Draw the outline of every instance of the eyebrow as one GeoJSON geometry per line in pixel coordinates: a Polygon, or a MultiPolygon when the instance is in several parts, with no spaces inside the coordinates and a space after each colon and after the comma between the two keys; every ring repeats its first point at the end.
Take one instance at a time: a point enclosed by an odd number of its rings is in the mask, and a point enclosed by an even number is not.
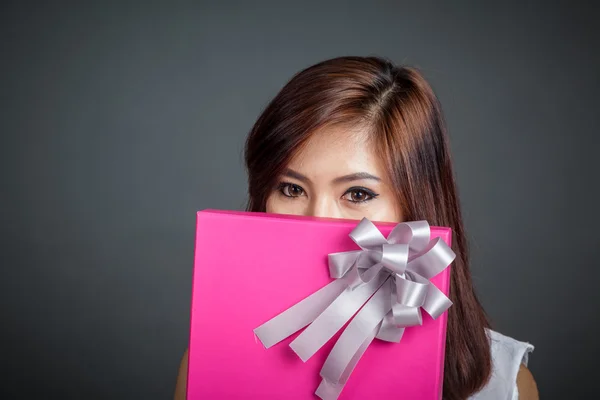
{"type": "Polygon", "coordinates": [[[305,183],[310,182],[310,179],[307,177],[301,174],[300,173],[288,168],[284,173],[284,176],[296,179],[300,181],[305,183]]]}
{"type": "MultiPolygon", "coordinates": [[[[333,180],[333,184],[346,183],[359,180],[371,180],[379,182],[382,179],[366,172],[358,172],[351,174],[347,175],[336,178],[333,180]]],[[[296,179],[300,181],[305,183],[310,182],[309,178],[291,169],[285,169],[284,176],[296,179]]]]}
{"type": "Polygon", "coordinates": [[[378,177],[373,175],[366,172],[357,172],[359,173],[355,173],[343,176],[337,178],[332,182],[337,183],[345,183],[360,180],[372,180],[378,182],[382,180],[378,177]]]}

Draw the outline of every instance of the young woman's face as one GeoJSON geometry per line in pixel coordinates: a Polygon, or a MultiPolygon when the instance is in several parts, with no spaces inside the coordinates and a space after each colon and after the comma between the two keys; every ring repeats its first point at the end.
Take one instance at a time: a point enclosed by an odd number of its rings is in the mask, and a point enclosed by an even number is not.
{"type": "Polygon", "coordinates": [[[351,219],[360,219],[366,217],[373,221],[398,222],[403,221],[401,208],[394,194],[390,180],[382,167],[380,159],[365,139],[365,135],[358,131],[352,132],[340,127],[330,127],[315,133],[308,142],[293,158],[287,167],[286,171],[279,179],[279,183],[273,190],[267,200],[266,211],[272,213],[351,219]]]}

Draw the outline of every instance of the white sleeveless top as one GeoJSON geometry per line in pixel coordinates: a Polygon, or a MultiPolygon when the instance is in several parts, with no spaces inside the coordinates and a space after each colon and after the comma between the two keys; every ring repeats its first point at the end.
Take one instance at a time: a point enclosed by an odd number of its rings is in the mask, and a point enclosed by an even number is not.
{"type": "Polygon", "coordinates": [[[470,397],[469,400],[518,400],[519,397],[516,382],[518,372],[521,364],[527,366],[529,354],[534,350],[534,346],[529,343],[520,341],[491,330],[487,330],[488,337],[490,337],[492,362],[492,374],[486,386],[479,392],[470,397]]]}

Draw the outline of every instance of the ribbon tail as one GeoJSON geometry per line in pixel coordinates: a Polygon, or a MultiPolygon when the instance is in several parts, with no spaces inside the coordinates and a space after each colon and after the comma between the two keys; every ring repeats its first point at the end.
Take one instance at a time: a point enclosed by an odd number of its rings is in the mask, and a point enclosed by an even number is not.
{"type": "Polygon", "coordinates": [[[393,311],[393,306],[397,300],[396,284],[392,278],[385,284],[389,284],[390,288],[390,303],[385,306],[392,308],[384,317],[376,334],[376,338],[385,341],[390,342],[399,343],[404,333],[404,328],[396,325],[396,323],[393,311]]]}
{"type": "Polygon", "coordinates": [[[372,342],[376,336],[376,334],[380,329],[381,323],[366,338],[352,358],[345,371],[344,372],[345,379],[337,383],[326,380],[328,379],[323,378],[315,393],[319,397],[323,400],[336,400],[341,393],[349,376],[366,350],[372,342]]]}
{"type": "Polygon", "coordinates": [[[273,318],[255,329],[254,332],[265,348],[269,348],[308,325],[318,317],[346,288],[346,282],[342,279],[338,279],[329,284],[273,318]]]}
{"type": "Polygon", "coordinates": [[[345,383],[369,345],[375,337],[385,316],[391,310],[391,286],[384,283],[368,301],[351,322],[342,334],[334,346],[327,358],[321,370],[321,375],[325,381],[337,384],[341,383],[345,383]]]}
{"type": "Polygon", "coordinates": [[[340,383],[334,384],[336,383],[329,382],[324,379],[322,379],[316,391],[315,390],[315,395],[324,400],[337,400],[343,389],[345,385],[344,383],[340,383]]]}
{"type": "Polygon", "coordinates": [[[390,275],[385,274],[381,274],[369,282],[354,289],[347,288],[293,341],[289,345],[304,362],[311,357],[349,321],[352,317],[381,286],[390,275]]]}

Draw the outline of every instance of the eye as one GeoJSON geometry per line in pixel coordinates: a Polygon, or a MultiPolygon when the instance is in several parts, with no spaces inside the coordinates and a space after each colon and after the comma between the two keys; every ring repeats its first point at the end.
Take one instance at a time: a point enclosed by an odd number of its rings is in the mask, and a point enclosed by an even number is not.
{"type": "Polygon", "coordinates": [[[295,184],[289,183],[284,183],[286,182],[279,184],[279,190],[284,196],[293,198],[294,197],[299,197],[303,195],[304,193],[304,189],[300,186],[295,184]]]}
{"type": "Polygon", "coordinates": [[[362,187],[355,187],[347,190],[345,194],[341,197],[344,199],[349,201],[353,203],[363,203],[372,200],[379,195],[370,190],[362,187]]]}

